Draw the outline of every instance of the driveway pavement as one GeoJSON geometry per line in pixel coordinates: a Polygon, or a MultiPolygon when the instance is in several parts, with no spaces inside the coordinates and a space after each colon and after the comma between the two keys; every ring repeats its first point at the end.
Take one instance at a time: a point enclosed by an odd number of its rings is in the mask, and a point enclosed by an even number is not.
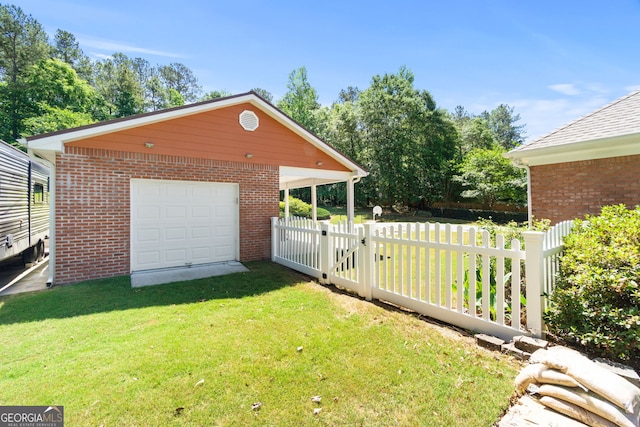
{"type": "Polygon", "coordinates": [[[49,260],[48,255],[45,258],[33,267],[29,268],[25,268],[22,263],[21,257],[16,257],[0,262],[0,296],[8,295],[17,293],[43,290],[47,289],[46,285],[49,275],[49,260]]]}

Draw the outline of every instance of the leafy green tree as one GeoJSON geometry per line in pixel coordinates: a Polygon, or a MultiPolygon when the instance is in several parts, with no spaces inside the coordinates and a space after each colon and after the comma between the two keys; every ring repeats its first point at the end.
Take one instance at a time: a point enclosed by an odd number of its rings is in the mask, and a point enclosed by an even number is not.
{"type": "Polygon", "coordinates": [[[371,174],[368,180],[369,185],[373,187],[374,198],[390,206],[398,205],[405,206],[429,203],[442,197],[445,193],[450,161],[455,155],[456,136],[454,127],[445,113],[437,109],[434,100],[428,92],[414,89],[414,74],[403,66],[397,74],[374,75],[370,88],[360,93],[358,101],[361,115],[363,136],[366,149],[366,166],[371,174]]]}
{"type": "Polygon", "coordinates": [[[58,130],[95,122],[94,114],[99,116],[97,106],[101,105],[99,97],[95,89],[86,82],[78,77],[74,69],[68,64],[56,59],[47,59],[40,62],[29,69],[25,77],[25,97],[29,100],[28,117],[23,120],[23,134],[30,135],[58,130]]]}
{"type": "Polygon", "coordinates": [[[91,112],[98,96],[97,91],[84,80],[79,78],[75,70],[69,65],[57,59],[50,59],[41,61],[30,68],[25,77],[25,93],[37,112],[37,108],[44,105],[57,108],[61,108],[79,112],[91,112]]]}
{"type": "Polygon", "coordinates": [[[267,101],[271,103],[273,102],[273,95],[268,91],[264,89],[260,88],[254,88],[250,91],[254,92],[262,98],[267,101]]]}
{"type": "Polygon", "coordinates": [[[24,95],[24,75],[30,66],[47,57],[49,53],[48,38],[42,26],[30,15],[26,15],[19,6],[11,5],[0,5],[0,77],[2,84],[0,84],[0,138],[9,141],[13,141],[20,137],[23,130],[22,122],[27,116],[26,108],[28,101],[24,95]]]}
{"type": "Polygon", "coordinates": [[[461,106],[457,106],[454,113],[450,115],[458,134],[459,142],[458,162],[462,161],[463,157],[472,150],[478,148],[489,148],[493,147],[495,140],[492,132],[486,119],[471,115],[461,106]]]}
{"type": "Polygon", "coordinates": [[[474,149],[466,155],[460,166],[459,175],[454,176],[453,180],[462,184],[465,189],[461,195],[465,198],[478,200],[490,208],[497,202],[517,203],[521,205],[526,204],[527,197],[526,188],[526,170],[514,166],[511,161],[503,156],[505,150],[497,145],[490,149],[482,148],[474,149]]]}
{"type": "Polygon", "coordinates": [[[160,66],[158,70],[161,80],[164,86],[169,89],[173,89],[181,95],[186,102],[194,102],[198,100],[201,89],[197,78],[190,69],[183,64],[179,63],[172,63],[168,65],[160,66]]]}
{"type": "Polygon", "coordinates": [[[60,108],[45,106],[40,115],[27,118],[23,122],[25,135],[35,135],[59,130],[72,128],[89,124],[94,123],[95,119],[88,113],[79,112],[60,108]]]}
{"type": "Polygon", "coordinates": [[[521,145],[524,141],[524,125],[519,125],[515,124],[520,120],[520,115],[513,112],[514,108],[505,104],[501,104],[490,112],[484,111],[480,116],[487,121],[489,127],[495,139],[504,149],[509,150],[521,145]]]}
{"type": "Polygon", "coordinates": [[[277,107],[300,124],[313,132],[318,132],[319,124],[316,114],[320,107],[316,90],[309,83],[307,77],[307,72],[304,66],[290,72],[287,87],[288,91],[285,94],[282,99],[277,102],[277,107]]]}
{"type": "Polygon", "coordinates": [[[127,116],[144,112],[144,90],[141,80],[139,70],[135,62],[122,53],[115,53],[112,57],[103,60],[96,63],[95,70],[96,89],[105,101],[105,105],[108,118],[114,118],[127,116]]]}
{"type": "Polygon", "coordinates": [[[54,37],[54,41],[51,52],[52,57],[70,65],[75,70],[79,77],[89,82],[92,82],[92,65],[91,61],[84,53],[80,47],[74,35],[66,31],[58,29],[54,37]]]}
{"type": "Polygon", "coordinates": [[[231,93],[225,90],[214,90],[205,94],[201,99],[201,101],[202,101],[221,98],[233,95],[231,93]]]}

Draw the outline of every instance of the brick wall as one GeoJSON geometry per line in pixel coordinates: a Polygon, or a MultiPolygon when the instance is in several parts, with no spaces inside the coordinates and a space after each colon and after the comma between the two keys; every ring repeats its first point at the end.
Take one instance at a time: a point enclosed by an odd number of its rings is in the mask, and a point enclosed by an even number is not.
{"type": "Polygon", "coordinates": [[[601,206],[625,203],[629,209],[640,204],[640,155],[601,159],[539,166],[531,167],[531,181],[532,215],[538,219],[550,219],[553,224],[566,219],[581,218],[586,214],[599,215],[601,206]]]}
{"type": "Polygon", "coordinates": [[[55,281],[58,285],[90,279],[130,274],[130,178],[219,182],[239,184],[240,262],[271,258],[270,218],[279,214],[279,174],[277,166],[222,161],[159,155],[121,152],[72,147],[65,147],[65,154],[58,154],[56,161],[56,262],[55,281]]]}

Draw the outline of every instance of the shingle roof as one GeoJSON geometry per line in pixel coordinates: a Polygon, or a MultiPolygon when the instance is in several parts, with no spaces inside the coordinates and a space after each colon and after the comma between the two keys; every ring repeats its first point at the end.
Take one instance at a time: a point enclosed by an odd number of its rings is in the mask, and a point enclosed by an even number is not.
{"type": "Polygon", "coordinates": [[[574,121],[542,137],[512,151],[513,153],[574,143],[604,139],[633,134],[640,134],[640,89],[614,101],[609,104],[574,121]]]}

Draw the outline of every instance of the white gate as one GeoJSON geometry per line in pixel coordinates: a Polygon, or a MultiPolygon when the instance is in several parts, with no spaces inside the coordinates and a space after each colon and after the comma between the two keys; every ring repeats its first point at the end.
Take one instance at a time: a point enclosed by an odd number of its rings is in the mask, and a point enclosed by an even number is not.
{"type": "Polygon", "coordinates": [[[364,227],[358,226],[344,222],[332,227],[330,234],[327,223],[322,225],[321,230],[323,238],[328,236],[328,241],[330,258],[322,276],[323,281],[342,286],[362,294],[363,287],[361,265],[363,254],[361,247],[365,245],[364,234],[364,227]]]}

